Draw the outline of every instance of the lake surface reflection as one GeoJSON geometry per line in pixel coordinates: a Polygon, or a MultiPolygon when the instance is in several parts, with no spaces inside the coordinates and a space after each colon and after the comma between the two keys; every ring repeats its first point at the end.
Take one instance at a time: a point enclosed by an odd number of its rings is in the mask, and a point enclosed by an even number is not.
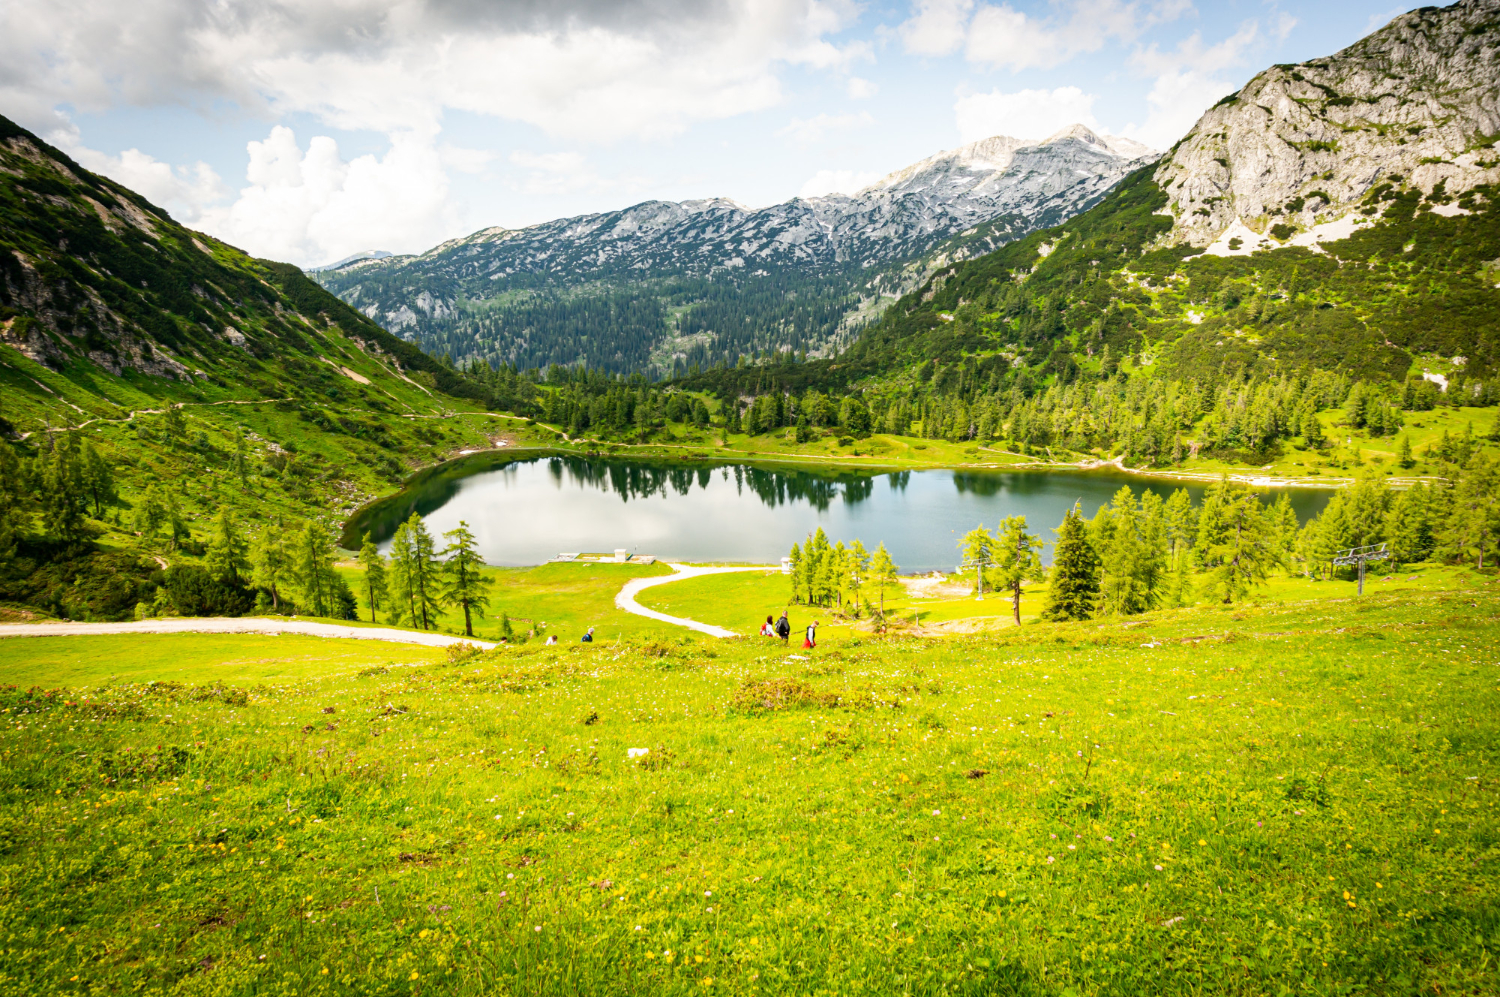
{"type": "MultiPolygon", "coordinates": [[[[833,541],[860,539],[871,549],[882,540],[904,572],[954,568],[959,537],[980,522],[993,529],[1002,517],[1020,514],[1049,544],[1043,558],[1050,560],[1052,531],[1075,501],[1089,517],[1124,483],[1138,494],[1145,488],[1165,496],[1184,486],[1196,502],[1202,498],[1202,486],[1148,481],[1112,470],[1025,472],[945,470],[883,472],[827,471],[740,465],[690,465],[599,457],[555,456],[520,459],[489,455],[430,471],[406,490],[361,512],[347,525],[343,546],[357,548],[360,535],[368,529],[384,550],[395,527],[415,510],[436,535],[467,521],[487,562],[498,565],[534,565],[563,552],[607,552],[620,548],[670,559],[775,562],[820,525],[833,541]]],[[[1290,497],[1304,522],[1328,502],[1330,491],[1296,488],[1290,497]]]]}

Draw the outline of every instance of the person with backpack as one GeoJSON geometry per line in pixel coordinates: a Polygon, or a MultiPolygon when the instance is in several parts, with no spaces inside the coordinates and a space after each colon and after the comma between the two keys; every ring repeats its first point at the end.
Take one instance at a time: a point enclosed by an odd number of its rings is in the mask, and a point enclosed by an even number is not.
{"type": "Polygon", "coordinates": [[[766,637],[775,635],[775,630],[772,616],[768,615],[760,630],[760,636],[766,637]]]}
{"type": "Polygon", "coordinates": [[[815,620],[807,625],[804,645],[804,649],[814,649],[816,646],[816,629],[819,622],[815,620]]]}
{"type": "Polygon", "coordinates": [[[775,634],[786,644],[789,638],[791,627],[785,610],[784,609],[775,627],[775,634]]]}
{"type": "Polygon", "coordinates": [[[593,643],[594,639],[593,635],[595,627],[590,626],[587,631],[582,637],[581,642],[593,643]]]}

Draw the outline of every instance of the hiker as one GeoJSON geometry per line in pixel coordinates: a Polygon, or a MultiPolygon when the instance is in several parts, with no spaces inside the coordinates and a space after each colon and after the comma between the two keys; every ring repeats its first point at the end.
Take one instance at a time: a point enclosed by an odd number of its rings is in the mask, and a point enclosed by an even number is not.
{"type": "Polygon", "coordinates": [[[760,636],[775,636],[775,628],[773,622],[773,616],[767,615],[766,619],[760,630],[760,636]]]}
{"type": "Polygon", "coordinates": [[[543,646],[555,646],[558,642],[557,636],[555,634],[549,635],[543,646]]]}
{"type": "Polygon", "coordinates": [[[775,626],[776,635],[786,644],[789,638],[791,628],[785,609],[781,615],[775,626]]]}
{"type": "Polygon", "coordinates": [[[819,622],[815,620],[807,625],[803,649],[812,649],[816,647],[816,629],[819,622]]]}
{"type": "Polygon", "coordinates": [[[594,627],[590,626],[581,639],[581,642],[588,643],[592,643],[593,641],[594,627]]]}

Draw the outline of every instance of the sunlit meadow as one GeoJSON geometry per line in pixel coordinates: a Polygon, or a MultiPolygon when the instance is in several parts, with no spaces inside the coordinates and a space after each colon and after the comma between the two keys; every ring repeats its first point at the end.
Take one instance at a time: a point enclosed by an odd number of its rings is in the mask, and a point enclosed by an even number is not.
{"type": "Polygon", "coordinates": [[[9,993],[295,994],[862,993],[1045,994],[1494,992],[1497,914],[1494,753],[1497,723],[1495,596],[1472,592],[1378,594],[1359,607],[1321,602],[1157,614],[1135,623],[1030,627],[981,638],[845,635],[811,653],[763,642],[646,636],[588,646],[530,644],[453,663],[389,663],[377,644],[356,669],[340,644],[337,673],[265,685],[203,682],[4,692],[0,988],[9,993]]]}

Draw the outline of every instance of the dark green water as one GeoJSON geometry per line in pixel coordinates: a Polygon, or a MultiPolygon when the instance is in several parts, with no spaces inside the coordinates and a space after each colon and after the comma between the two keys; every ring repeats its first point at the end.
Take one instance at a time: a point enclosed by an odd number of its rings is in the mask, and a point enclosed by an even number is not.
{"type": "MultiPolygon", "coordinates": [[[[625,547],[633,553],[693,561],[722,560],[773,563],[820,525],[834,541],[860,539],[870,548],[883,541],[904,572],[954,568],[959,537],[979,523],[993,529],[1003,516],[1025,515],[1032,530],[1051,542],[1053,529],[1076,501],[1089,517],[1123,485],[1165,496],[1182,486],[1198,501],[1204,489],[1143,479],[1116,471],[987,471],[819,472],[740,465],[706,465],[568,456],[517,458],[489,455],[431,471],[405,491],[361,512],[348,524],[343,544],[354,547],[366,529],[383,544],[402,520],[416,510],[436,535],[467,521],[487,561],[499,565],[534,565],[563,552],[606,552],[625,547]]],[[[1289,493],[1303,521],[1324,507],[1331,491],[1296,488],[1289,493]]]]}

